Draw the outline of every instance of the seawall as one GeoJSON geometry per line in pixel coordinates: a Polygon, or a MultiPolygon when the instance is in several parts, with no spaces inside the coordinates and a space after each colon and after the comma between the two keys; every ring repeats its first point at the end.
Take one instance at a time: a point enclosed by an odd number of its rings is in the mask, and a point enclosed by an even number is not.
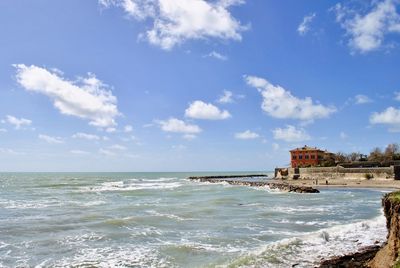
{"type": "Polygon", "coordinates": [[[393,180],[395,177],[395,170],[394,166],[386,167],[364,168],[345,168],[341,166],[337,166],[333,167],[320,167],[298,168],[289,168],[285,169],[277,168],[275,171],[275,177],[279,179],[317,179],[324,180],[343,179],[347,179],[352,180],[356,179],[360,180],[364,179],[385,180],[393,180]]]}

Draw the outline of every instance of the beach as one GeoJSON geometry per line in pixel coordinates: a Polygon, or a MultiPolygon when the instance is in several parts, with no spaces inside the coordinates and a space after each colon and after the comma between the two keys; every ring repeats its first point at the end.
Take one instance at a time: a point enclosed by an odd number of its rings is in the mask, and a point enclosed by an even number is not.
{"type": "Polygon", "coordinates": [[[380,180],[370,179],[371,180],[363,179],[348,179],[336,178],[334,179],[330,179],[326,180],[322,179],[310,179],[288,180],[274,180],[277,182],[286,182],[293,185],[298,185],[309,186],[317,188],[332,188],[336,187],[343,188],[368,188],[375,189],[400,189],[400,181],[395,180],[391,179],[380,180]]]}

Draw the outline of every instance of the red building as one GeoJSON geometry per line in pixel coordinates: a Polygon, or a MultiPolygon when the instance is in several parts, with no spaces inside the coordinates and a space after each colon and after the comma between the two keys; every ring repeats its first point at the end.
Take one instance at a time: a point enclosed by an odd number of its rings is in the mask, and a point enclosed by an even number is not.
{"type": "Polygon", "coordinates": [[[315,147],[311,147],[305,146],[303,147],[294,149],[290,151],[291,155],[291,166],[292,168],[303,167],[309,167],[316,166],[320,165],[323,160],[328,156],[333,158],[334,154],[327,151],[324,151],[319,149],[315,147]]]}

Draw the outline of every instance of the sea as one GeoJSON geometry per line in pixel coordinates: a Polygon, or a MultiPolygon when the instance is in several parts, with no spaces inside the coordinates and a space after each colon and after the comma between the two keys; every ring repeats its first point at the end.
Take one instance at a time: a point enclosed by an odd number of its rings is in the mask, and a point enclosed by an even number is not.
{"type": "MultiPolygon", "coordinates": [[[[363,247],[383,243],[387,234],[385,220],[381,206],[381,198],[388,190],[356,189],[322,189],[320,194],[303,194],[280,192],[264,187],[259,188],[229,185],[225,183],[213,184],[186,180],[190,176],[213,175],[217,173],[160,173],[0,173],[0,267],[285,267],[313,267],[329,256],[354,252],[363,247]]],[[[218,175],[234,174],[219,172],[218,175]]]]}

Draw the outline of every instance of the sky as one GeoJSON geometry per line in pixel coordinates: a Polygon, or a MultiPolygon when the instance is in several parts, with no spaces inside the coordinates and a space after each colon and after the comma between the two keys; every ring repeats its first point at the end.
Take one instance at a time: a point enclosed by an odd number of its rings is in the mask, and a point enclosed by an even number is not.
{"type": "Polygon", "coordinates": [[[306,144],[333,151],[369,153],[374,147],[382,147],[400,140],[400,0],[309,1],[305,0],[98,0],[38,1],[2,0],[0,5],[0,171],[261,171],[289,165],[289,150],[306,144]]]}

